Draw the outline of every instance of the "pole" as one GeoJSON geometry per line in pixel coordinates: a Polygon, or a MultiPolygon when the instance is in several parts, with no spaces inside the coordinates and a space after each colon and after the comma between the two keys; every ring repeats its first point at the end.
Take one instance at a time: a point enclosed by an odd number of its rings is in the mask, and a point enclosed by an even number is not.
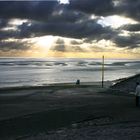
{"type": "Polygon", "coordinates": [[[104,54],[102,57],[102,89],[104,86],[104,54]]]}

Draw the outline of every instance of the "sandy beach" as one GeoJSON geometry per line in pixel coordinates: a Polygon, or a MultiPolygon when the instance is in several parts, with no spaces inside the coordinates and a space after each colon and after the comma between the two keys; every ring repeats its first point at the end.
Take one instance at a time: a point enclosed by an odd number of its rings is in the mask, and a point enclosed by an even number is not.
{"type": "Polygon", "coordinates": [[[84,84],[78,86],[71,84],[64,84],[54,85],[39,87],[34,87],[1,89],[0,92],[0,139],[5,140],[69,140],[73,139],[77,140],[106,139],[116,140],[121,139],[140,139],[140,108],[135,107],[135,96],[125,91],[121,91],[116,88],[109,88],[109,82],[106,82],[104,88],[101,88],[100,83],[96,83],[84,84]]]}

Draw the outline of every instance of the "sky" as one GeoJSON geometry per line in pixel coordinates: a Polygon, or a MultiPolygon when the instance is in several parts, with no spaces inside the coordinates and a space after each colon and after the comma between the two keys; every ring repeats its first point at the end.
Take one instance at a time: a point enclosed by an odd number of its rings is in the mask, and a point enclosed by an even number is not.
{"type": "Polygon", "coordinates": [[[0,57],[53,57],[76,58],[100,58],[103,54],[107,58],[117,58],[140,59],[140,0],[50,0],[38,1],[40,0],[20,1],[14,1],[0,1],[0,57]]]}

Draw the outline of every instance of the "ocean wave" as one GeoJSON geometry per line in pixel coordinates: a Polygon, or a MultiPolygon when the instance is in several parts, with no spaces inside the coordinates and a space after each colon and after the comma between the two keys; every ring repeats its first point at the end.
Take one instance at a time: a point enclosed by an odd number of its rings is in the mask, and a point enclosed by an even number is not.
{"type": "Polygon", "coordinates": [[[0,62],[0,65],[8,66],[12,66],[16,64],[15,63],[9,62],[0,62]]]}
{"type": "Polygon", "coordinates": [[[56,65],[67,66],[68,64],[64,62],[55,62],[54,65],[56,65]]]}
{"type": "MultiPolygon", "coordinates": [[[[34,67],[49,67],[62,66],[77,67],[100,67],[102,64],[102,62],[90,61],[74,61],[76,62],[70,61],[65,61],[67,62],[59,61],[2,61],[1,63],[0,61],[0,66],[20,66],[18,67],[23,66],[32,67],[36,66],[34,67]]],[[[105,62],[104,66],[107,67],[134,67],[139,66],[140,68],[140,61],[132,61],[134,62],[130,61],[131,62],[127,61],[123,61],[125,62],[105,62]]]]}
{"type": "Polygon", "coordinates": [[[101,65],[103,63],[99,62],[92,62],[88,63],[88,65],[101,65]]]}
{"type": "Polygon", "coordinates": [[[55,62],[49,61],[51,62],[47,61],[49,62],[43,61],[26,61],[28,62],[24,61],[14,61],[12,62],[0,62],[0,65],[3,66],[61,66],[59,65],[63,66],[67,66],[68,64],[64,62],[55,62]]]}
{"type": "MultiPolygon", "coordinates": [[[[89,72],[90,71],[95,71],[93,72],[97,71],[101,71],[103,69],[100,67],[87,67],[81,68],[83,67],[79,68],[75,68],[63,69],[63,71],[85,71],[89,72]]],[[[106,66],[105,71],[113,71],[117,69],[112,67],[111,67],[107,67],[106,66]]],[[[119,69],[119,68],[118,67],[118,69],[119,69]]]]}
{"type": "Polygon", "coordinates": [[[127,66],[140,65],[140,61],[125,61],[123,62],[115,62],[111,64],[113,65],[117,65],[115,66],[119,65],[123,66],[127,66]]]}
{"type": "Polygon", "coordinates": [[[134,63],[130,62],[132,63],[126,63],[125,66],[130,66],[128,67],[135,66],[140,66],[140,62],[132,62],[134,63]]]}

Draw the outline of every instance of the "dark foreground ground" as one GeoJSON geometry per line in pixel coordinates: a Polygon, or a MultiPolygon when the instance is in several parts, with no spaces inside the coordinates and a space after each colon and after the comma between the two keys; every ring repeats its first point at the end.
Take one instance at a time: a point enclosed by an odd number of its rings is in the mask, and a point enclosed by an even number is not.
{"type": "Polygon", "coordinates": [[[1,90],[0,93],[0,140],[94,140],[92,139],[99,140],[97,139],[104,140],[131,140],[140,139],[140,108],[135,106],[135,96],[124,92],[113,89],[109,89],[105,88],[103,89],[99,86],[91,86],[85,85],[87,86],[54,86],[38,88],[17,89],[1,90]]]}

